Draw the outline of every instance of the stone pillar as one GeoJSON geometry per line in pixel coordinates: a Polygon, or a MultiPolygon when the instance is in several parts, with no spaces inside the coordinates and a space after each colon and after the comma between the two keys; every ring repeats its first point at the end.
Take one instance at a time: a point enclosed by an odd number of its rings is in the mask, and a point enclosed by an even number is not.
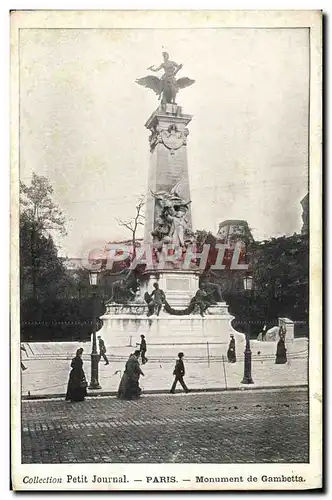
{"type": "Polygon", "coordinates": [[[294,340],[294,322],[291,320],[287,318],[278,318],[278,327],[283,326],[284,329],[286,333],[285,338],[286,341],[289,341],[294,340]]]}
{"type": "MultiPolygon", "coordinates": [[[[158,211],[158,207],[151,192],[162,191],[170,192],[173,190],[182,198],[188,202],[190,199],[190,194],[187,157],[187,137],[189,132],[186,127],[192,119],[191,115],[182,114],[182,107],[171,104],[166,104],[160,106],[150,117],[144,126],[152,132],[149,138],[151,151],[145,214],[145,233],[144,237],[145,243],[151,243],[153,239],[151,233],[155,228],[156,220],[159,215],[158,211]]],[[[189,226],[191,226],[191,210],[189,206],[187,217],[189,226]]]]}
{"type": "MultiPolygon", "coordinates": [[[[183,114],[180,106],[173,104],[165,104],[160,106],[150,117],[144,126],[152,133],[149,138],[150,146],[150,162],[145,212],[145,227],[144,244],[151,244],[155,243],[151,234],[158,226],[158,222],[162,209],[160,203],[156,202],[155,198],[152,193],[165,192],[178,197],[186,203],[191,202],[190,195],[187,155],[187,137],[189,133],[187,127],[193,116],[183,114]]],[[[175,308],[186,308],[197,291],[199,282],[199,273],[195,270],[183,271],[176,265],[166,262],[160,269],[159,265],[155,270],[147,271],[149,277],[141,287],[141,294],[152,291],[153,281],[158,281],[161,289],[165,292],[168,303],[175,308]]],[[[192,227],[191,209],[189,205],[186,215],[187,226],[192,227]]]]}

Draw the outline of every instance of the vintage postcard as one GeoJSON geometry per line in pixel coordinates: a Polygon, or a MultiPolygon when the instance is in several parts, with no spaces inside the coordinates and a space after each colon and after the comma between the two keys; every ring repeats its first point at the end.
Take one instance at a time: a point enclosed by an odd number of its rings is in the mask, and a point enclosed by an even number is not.
{"type": "Polygon", "coordinates": [[[322,184],[322,13],[318,11],[15,11],[11,13],[11,272],[12,488],[17,491],[105,490],[116,491],[301,490],[322,488],[322,184]]]}

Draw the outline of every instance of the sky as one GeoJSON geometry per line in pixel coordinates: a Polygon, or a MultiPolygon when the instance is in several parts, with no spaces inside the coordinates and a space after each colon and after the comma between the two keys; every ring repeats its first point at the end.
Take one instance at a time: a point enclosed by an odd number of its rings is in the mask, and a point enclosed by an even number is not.
{"type": "Polygon", "coordinates": [[[59,204],[67,220],[67,237],[56,236],[60,255],[78,258],[91,243],[130,238],[129,231],[118,225],[117,218],[127,219],[133,216],[137,199],[146,192],[150,153],[148,140],[149,132],[144,125],[158,105],[157,96],[150,90],[135,84],[135,79],[148,75],[147,66],[161,64],[163,50],[168,50],[171,59],[184,65],[177,77],[186,76],[195,80],[195,84],[179,92],[177,101],[185,113],[192,115],[187,145],[193,228],[210,230],[216,234],[219,223],[226,219],[243,219],[247,221],[255,239],[260,240],[301,231],[302,223],[300,202],[308,190],[308,108],[309,86],[309,42],[307,29],[21,29],[20,34],[20,179],[28,184],[33,172],[48,177],[54,189],[54,201],[59,204]]]}

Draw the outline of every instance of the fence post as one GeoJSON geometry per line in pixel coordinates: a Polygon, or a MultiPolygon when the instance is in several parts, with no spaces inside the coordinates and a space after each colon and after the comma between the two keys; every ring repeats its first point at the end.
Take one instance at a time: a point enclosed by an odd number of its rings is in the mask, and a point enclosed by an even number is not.
{"type": "Polygon", "coordinates": [[[207,340],[206,345],[207,343],[207,349],[208,363],[208,367],[210,367],[210,357],[209,348],[209,344],[207,340]]]}
{"type": "Polygon", "coordinates": [[[225,387],[227,391],[227,379],[225,366],[225,362],[224,355],[222,355],[223,371],[224,371],[225,387]]]}

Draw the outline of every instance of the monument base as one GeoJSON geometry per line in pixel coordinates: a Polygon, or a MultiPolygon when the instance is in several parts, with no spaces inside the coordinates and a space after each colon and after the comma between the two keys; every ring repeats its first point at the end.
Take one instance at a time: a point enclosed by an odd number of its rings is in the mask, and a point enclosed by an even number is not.
{"type": "Polygon", "coordinates": [[[231,322],[233,318],[228,312],[228,307],[226,303],[221,303],[210,307],[204,318],[197,314],[181,316],[170,315],[162,311],[159,316],[146,317],[147,306],[143,305],[124,305],[108,304],[107,314],[101,317],[103,321],[103,328],[97,333],[104,339],[109,352],[120,352],[125,348],[131,347],[132,351],[140,342],[140,335],[144,333],[149,352],[161,357],[171,351],[176,353],[181,350],[190,350],[191,354],[200,358],[202,352],[208,347],[210,353],[222,351],[226,354],[230,339],[230,335],[234,335],[236,345],[243,351],[245,343],[245,336],[233,329],[231,322]]]}
{"type": "Polygon", "coordinates": [[[193,271],[183,271],[176,269],[172,270],[160,271],[148,274],[148,279],[141,283],[141,289],[140,293],[142,298],[147,291],[150,295],[153,290],[153,284],[157,282],[159,284],[159,288],[164,291],[169,305],[175,309],[179,309],[188,307],[189,303],[196,293],[199,287],[199,272],[193,271]]]}

